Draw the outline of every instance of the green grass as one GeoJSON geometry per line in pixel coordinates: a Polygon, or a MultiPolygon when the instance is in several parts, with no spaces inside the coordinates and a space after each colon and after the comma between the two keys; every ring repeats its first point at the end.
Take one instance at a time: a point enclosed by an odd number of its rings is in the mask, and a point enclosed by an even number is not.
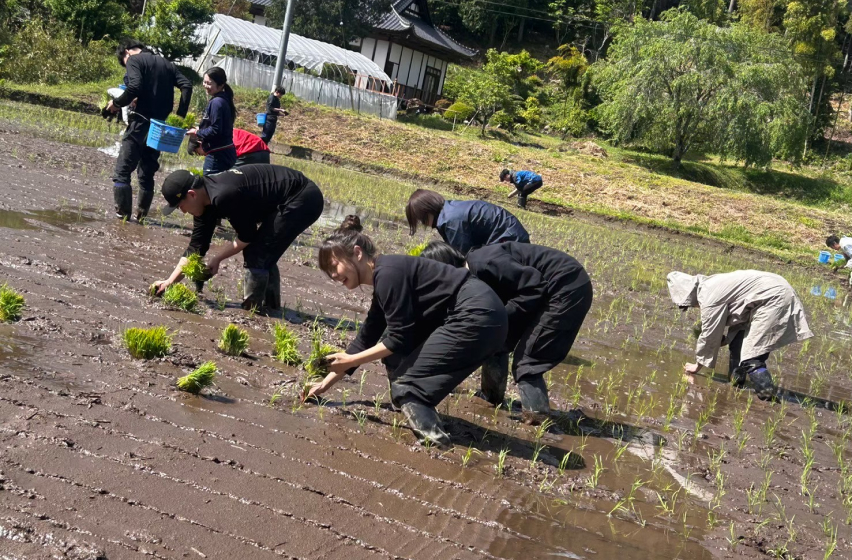
{"type": "Polygon", "coordinates": [[[21,311],[25,304],[25,298],[6,284],[3,284],[0,288],[0,322],[13,322],[18,321],[21,317],[21,311]]]}
{"type": "Polygon", "coordinates": [[[226,354],[233,356],[239,356],[248,348],[249,336],[248,332],[238,327],[234,324],[230,324],[223,330],[217,347],[226,354]]]}
{"type": "Polygon", "coordinates": [[[169,286],[163,294],[163,301],[168,305],[189,312],[194,312],[196,308],[198,301],[197,295],[189,288],[183,284],[177,283],[169,286]]]}
{"type": "Polygon", "coordinates": [[[200,282],[210,280],[210,271],[204,263],[203,258],[199,253],[193,253],[187,257],[187,263],[182,267],[181,271],[186,277],[193,281],[200,282]]]}
{"type": "Polygon", "coordinates": [[[137,359],[151,359],[167,355],[171,348],[171,337],[164,326],[160,326],[147,329],[137,328],[130,328],[125,330],[123,334],[123,341],[131,356],[137,359]]]}
{"type": "Polygon", "coordinates": [[[301,364],[302,359],[297,348],[298,340],[294,333],[281,323],[274,323],[274,355],[275,359],[288,365],[295,366],[301,364]]]}
{"type": "Polygon", "coordinates": [[[214,362],[209,361],[204,363],[198,368],[191,373],[181,378],[177,381],[177,386],[180,390],[194,394],[198,394],[203,388],[209,386],[213,383],[217,373],[217,367],[214,362]]]}

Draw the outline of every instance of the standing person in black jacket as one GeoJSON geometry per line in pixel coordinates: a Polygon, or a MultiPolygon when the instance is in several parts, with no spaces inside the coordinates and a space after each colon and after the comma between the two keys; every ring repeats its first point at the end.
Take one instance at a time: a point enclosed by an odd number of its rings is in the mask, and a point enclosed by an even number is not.
{"type": "Polygon", "coordinates": [[[211,67],[204,75],[203,84],[209,100],[202,117],[199,127],[190,129],[188,133],[192,139],[200,140],[200,144],[205,154],[205,158],[202,170],[204,176],[225,171],[235,166],[237,158],[236,150],[233,139],[233,127],[236,115],[236,108],[233,100],[234,96],[233,91],[227,83],[227,77],[225,71],[218,67],[211,67]]]}
{"type": "Polygon", "coordinates": [[[120,149],[114,172],[114,199],[116,216],[121,219],[129,218],[132,211],[132,194],[131,180],[132,172],[136,170],[140,188],[137,204],[136,217],[141,223],[147,215],[154,195],[154,176],[159,168],[159,151],[147,146],[147,138],[151,119],[164,120],[172,111],[174,103],[174,89],[179,87],[181,94],[177,114],[182,117],[186,115],[192,95],[192,83],[176,69],[173,64],[147,50],[144,45],[133,39],[120,43],[116,54],[121,65],[126,67],[126,88],[123,94],[108,104],[107,110],[114,113],[136,100],[135,108],[129,115],[129,123],[123,135],[120,149]]]}
{"type": "Polygon", "coordinates": [[[277,121],[280,114],[284,115],[288,114],[285,110],[281,109],[280,98],[286,91],[282,86],[277,86],[269,95],[266,104],[266,120],[262,128],[262,132],[259,137],[266,143],[270,143],[277,127],[277,121]]]}
{"type": "Polygon", "coordinates": [[[472,274],[493,289],[505,304],[509,320],[509,332],[504,349],[482,366],[481,396],[495,406],[503,403],[508,373],[508,353],[513,352],[512,374],[518,386],[525,417],[528,421],[539,422],[550,412],[547,387],[543,375],[563,361],[569,352],[592,304],[593,292],[591,281],[583,266],[572,257],[558,250],[533,244],[510,242],[473,249],[465,257],[446,243],[432,241],[422,252],[420,256],[459,267],[467,266],[472,274]]]}
{"type": "Polygon", "coordinates": [[[243,309],[260,309],[264,304],[271,309],[280,308],[280,275],[277,262],[296,237],[314,223],[320,216],[324,207],[323,195],[317,185],[301,173],[283,166],[255,164],[200,178],[185,170],[175,171],[167,177],[162,186],[162,194],[169,205],[162,211],[166,216],[177,208],[194,216],[193,229],[189,245],[169,278],[155,283],[159,294],[183,277],[182,268],[186,263],[188,254],[198,253],[203,256],[207,253],[218,221],[226,217],[236,232],[236,238],[232,244],[207,260],[207,266],[212,276],[217,273],[221,261],[243,252],[245,269],[243,309]]]}
{"type": "Polygon", "coordinates": [[[507,332],[506,310],[495,293],[465,270],[417,257],[378,254],[370,238],[354,229],[340,228],[322,243],[319,254],[319,267],[334,280],[352,290],[364,285],[373,287],[372,303],[355,339],[345,352],[330,355],[329,375],[309,389],[308,397],[321,394],[359,366],[376,360],[396,357],[393,367],[387,362],[393,404],[401,408],[413,430],[422,441],[427,440],[441,446],[449,446],[450,438],[441,424],[435,407],[457,386],[483,363],[486,358],[501,348],[507,332]]]}

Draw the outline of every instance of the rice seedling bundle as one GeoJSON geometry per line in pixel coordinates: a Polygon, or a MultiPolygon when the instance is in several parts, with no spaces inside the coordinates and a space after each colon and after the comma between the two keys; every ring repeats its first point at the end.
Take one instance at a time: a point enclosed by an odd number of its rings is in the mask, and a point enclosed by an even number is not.
{"type": "Polygon", "coordinates": [[[150,359],[164,356],[171,350],[171,337],[164,326],[160,326],[147,329],[135,328],[130,328],[124,331],[123,336],[124,343],[133,358],[142,359],[150,359]]]}
{"type": "Polygon", "coordinates": [[[275,359],[289,365],[297,365],[301,363],[302,359],[297,349],[298,339],[294,334],[282,324],[276,323],[274,326],[274,336],[275,340],[274,347],[274,353],[275,359]]]}
{"type": "Polygon", "coordinates": [[[3,284],[0,288],[0,322],[13,322],[21,319],[21,311],[25,303],[24,297],[11,288],[7,284],[3,284]]]}
{"type": "Polygon", "coordinates": [[[241,355],[248,348],[249,335],[245,330],[241,329],[234,324],[230,324],[223,330],[218,344],[218,348],[228,355],[237,356],[241,355]]]}
{"type": "Polygon", "coordinates": [[[202,389],[212,384],[217,373],[217,367],[214,362],[209,361],[204,363],[198,368],[191,373],[178,379],[177,386],[179,390],[194,394],[198,394],[202,389]]]}
{"type": "Polygon", "coordinates": [[[305,369],[308,375],[308,379],[323,377],[328,374],[327,356],[338,351],[330,345],[323,343],[321,337],[321,330],[315,329],[312,334],[311,348],[311,352],[305,365],[305,369]]]}
{"type": "Polygon", "coordinates": [[[413,256],[417,257],[421,255],[422,251],[425,249],[429,242],[424,242],[408,250],[407,253],[409,256],[413,256]]]}
{"type": "Polygon", "coordinates": [[[203,261],[203,257],[197,253],[187,256],[187,261],[184,265],[181,270],[184,275],[192,281],[201,282],[209,280],[211,276],[209,270],[203,261]]]}
{"type": "Polygon", "coordinates": [[[183,284],[171,284],[166,290],[163,296],[163,301],[169,305],[183,310],[189,312],[194,312],[198,301],[197,295],[190,289],[183,284]]]}

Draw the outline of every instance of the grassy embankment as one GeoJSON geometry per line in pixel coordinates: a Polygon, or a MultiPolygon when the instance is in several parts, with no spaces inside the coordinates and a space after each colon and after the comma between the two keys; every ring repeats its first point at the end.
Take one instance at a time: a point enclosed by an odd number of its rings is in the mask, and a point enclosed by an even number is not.
{"type": "MultiPolygon", "coordinates": [[[[343,163],[383,174],[396,175],[457,191],[502,202],[509,190],[495,179],[501,168],[534,169],[543,175],[546,185],[531,198],[574,210],[682,231],[768,252],[785,259],[811,260],[829,232],[846,232],[852,189],[844,176],[806,167],[795,169],[780,163],[770,170],[748,169],[711,158],[684,162],[678,169],[665,157],[605,146],[609,157],[594,157],[550,136],[526,134],[483,140],[473,128],[453,132],[435,116],[419,120],[420,124],[390,121],[299,102],[279,124],[276,141],[337,157],[343,163]]],[[[109,82],[52,86],[19,86],[6,83],[4,88],[95,103],[109,82]]],[[[237,89],[238,125],[257,132],[253,115],[262,108],[265,92],[237,89]]]]}

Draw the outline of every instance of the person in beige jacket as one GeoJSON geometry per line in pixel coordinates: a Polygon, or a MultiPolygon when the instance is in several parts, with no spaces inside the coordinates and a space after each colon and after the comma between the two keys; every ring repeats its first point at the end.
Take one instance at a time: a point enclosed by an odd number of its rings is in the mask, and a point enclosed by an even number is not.
{"type": "Polygon", "coordinates": [[[673,302],[680,308],[699,307],[701,314],[701,330],[696,347],[696,364],[688,363],[683,367],[687,374],[697,373],[703,367],[714,368],[720,347],[728,343],[730,352],[729,377],[738,388],[744,385],[747,377],[751,380],[759,397],[765,400],[775,395],[777,389],[765,364],[770,352],[786,345],[814,337],[808,325],[801,302],[790,284],[779,275],[755,270],[742,270],[708,276],[694,276],[675,271],[667,276],[669,292],[673,302]]]}

